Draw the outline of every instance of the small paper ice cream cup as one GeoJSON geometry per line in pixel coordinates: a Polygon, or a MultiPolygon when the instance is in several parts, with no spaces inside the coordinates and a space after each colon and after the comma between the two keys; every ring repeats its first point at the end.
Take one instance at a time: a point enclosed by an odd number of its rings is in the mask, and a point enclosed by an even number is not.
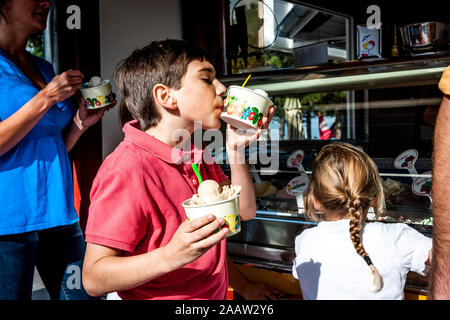
{"type": "Polygon", "coordinates": [[[248,88],[237,86],[230,86],[224,104],[225,111],[221,115],[221,119],[225,122],[230,124],[235,127],[243,130],[254,129],[258,129],[262,127],[262,119],[268,115],[269,108],[274,104],[267,96],[267,93],[260,89],[253,90],[248,88]]]}
{"type": "MultiPolygon", "coordinates": [[[[192,221],[200,217],[205,215],[214,214],[218,218],[222,218],[226,221],[222,228],[226,225],[230,230],[226,237],[232,236],[240,232],[241,228],[240,218],[239,203],[239,193],[237,195],[233,197],[226,200],[220,201],[214,203],[201,205],[191,205],[190,203],[191,199],[185,200],[182,204],[185,210],[188,220],[192,221]]],[[[217,232],[221,229],[218,229],[214,232],[217,232]]]]}
{"type": "Polygon", "coordinates": [[[110,80],[103,80],[101,84],[97,86],[90,86],[89,82],[83,84],[83,86],[80,90],[82,94],[85,99],[87,109],[96,109],[105,107],[109,105],[114,101],[110,80]]]}

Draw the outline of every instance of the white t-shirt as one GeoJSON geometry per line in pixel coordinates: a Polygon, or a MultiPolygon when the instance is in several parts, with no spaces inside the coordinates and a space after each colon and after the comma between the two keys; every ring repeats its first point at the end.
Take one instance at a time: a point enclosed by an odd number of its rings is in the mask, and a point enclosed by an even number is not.
{"type": "Polygon", "coordinates": [[[349,227],[350,219],[338,220],[340,221],[320,222],[316,227],[304,230],[295,240],[295,248],[296,256],[293,267],[293,276],[299,280],[304,300],[327,299],[345,300],[350,299],[403,299],[406,278],[409,271],[424,275],[428,270],[425,265],[429,251],[432,247],[432,239],[425,236],[405,224],[399,223],[388,224],[379,222],[366,223],[362,233],[363,246],[373,263],[380,273],[383,281],[383,288],[377,292],[373,292],[373,278],[369,267],[361,256],[357,254],[350,238],[349,227]]]}

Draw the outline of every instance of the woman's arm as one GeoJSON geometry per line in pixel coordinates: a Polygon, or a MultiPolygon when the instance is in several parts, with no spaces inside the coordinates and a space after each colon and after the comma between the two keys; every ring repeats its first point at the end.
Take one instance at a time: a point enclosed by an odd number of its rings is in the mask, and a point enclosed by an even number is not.
{"type": "Polygon", "coordinates": [[[87,127],[84,127],[80,124],[76,124],[76,116],[75,116],[72,122],[69,124],[64,140],[67,152],[70,152],[83,133],[87,130],[87,127]]]}
{"type": "Polygon", "coordinates": [[[115,98],[115,94],[113,93],[114,100],[111,104],[106,107],[100,109],[88,110],[85,103],[85,100],[82,96],[79,101],[79,107],[73,119],[68,128],[64,139],[67,151],[69,153],[78,140],[85,131],[103,117],[104,113],[115,106],[117,102],[115,98]]]}
{"type": "Polygon", "coordinates": [[[0,122],[0,156],[6,153],[16,145],[23,139],[42,117],[53,104],[53,102],[41,91],[16,112],[6,119],[0,122]]]}
{"type": "Polygon", "coordinates": [[[0,156],[6,153],[20,142],[31,130],[50,108],[54,104],[71,96],[81,87],[82,79],[81,71],[73,70],[68,71],[56,76],[49,82],[45,88],[40,91],[30,100],[16,112],[6,119],[0,122],[0,156]]]}
{"type": "Polygon", "coordinates": [[[88,110],[85,104],[85,100],[82,96],[79,101],[79,107],[73,119],[69,124],[65,135],[64,140],[66,146],[67,152],[70,152],[83,133],[91,126],[103,117],[105,111],[111,109],[116,104],[116,100],[106,108],[97,109],[93,110],[88,110]]]}

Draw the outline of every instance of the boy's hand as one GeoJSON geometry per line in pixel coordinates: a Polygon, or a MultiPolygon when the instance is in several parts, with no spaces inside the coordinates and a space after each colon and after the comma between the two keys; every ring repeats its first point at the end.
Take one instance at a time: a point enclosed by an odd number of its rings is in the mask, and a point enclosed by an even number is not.
{"type": "Polygon", "coordinates": [[[186,221],[182,223],[173,236],[171,240],[164,248],[166,255],[168,261],[173,261],[172,265],[174,269],[178,269],[187,264],[197,259],[213,246],[223,240],[229,232],[228,228],[221,229],[220,232],[214,233],[213,232],[222,226],[225,222],[223,218],[217,219],[212,213],[191,221],[186,221]]]}
{"type": "Polygon", "coordinates": [[[262,130],[266,130],[269,126],[269,125],[273,118],[277,106],[270,106],[268,116],[263,118],[262,128],[255,130],[250,129],[246,130],[237,129],[228,124],[227,123],[226,138],[226,143],[228,150],[234,150],[232,151],[242,150],[252,142],[256,140],[260,137],[262,130]]]}

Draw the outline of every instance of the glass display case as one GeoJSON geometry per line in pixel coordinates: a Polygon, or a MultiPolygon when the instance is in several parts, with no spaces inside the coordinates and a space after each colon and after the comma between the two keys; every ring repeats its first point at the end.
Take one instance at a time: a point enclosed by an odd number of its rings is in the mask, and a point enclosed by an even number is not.
{"type": "MultiPolygon", "coordinates": [[[[265,90],[278,109],[268,131],[260,138],[257,146],[250,146],[247,151],[247,158],[254,179],[257,204],[257,218],[242,223],[242,231],[227,241],[228,250],[234,261],[290,273],[294,254],[294,238],[305,229],[316,224],[305,218],[302,200],[293,191],[300,175],[310,173],[312,161],[324,145],[338,141],[347,142],[360,147],[371,156],[377,165],[382,179],[387,210],[382,216],[375,216],[374,211],[369,211],[369,220],[390,223],[406,223],[431,238],[433,220],[432,215],[431,164],[433,129],[442,96],[436,85],[444,68],[450,64],[450,54],[422,57],[343,62],[338,65],[310,67],[255,73],[246,84],[248,88],[265,90]]],[[[239,74],[218,79],[227,86],[242,84],[248,74],[239,74]]],[[[408,284],[425,290],[427,281],[415,278],[408,284]]],[[[224,159],[215,158],[229,175],[229,167],[224,159]]]]}

